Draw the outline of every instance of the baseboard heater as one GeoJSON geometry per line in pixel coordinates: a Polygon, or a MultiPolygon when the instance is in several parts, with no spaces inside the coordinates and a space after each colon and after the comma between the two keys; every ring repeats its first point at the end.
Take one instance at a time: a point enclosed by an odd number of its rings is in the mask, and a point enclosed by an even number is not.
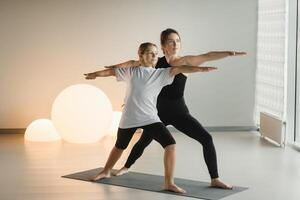
{"type": "Polygon", "coordinates": [[[285,145],[285,122],[282,120],[270,114],[264,112],[260,112],[260,126],[259,131],[262,137],[275,143],[282,147],[285,145]]]}

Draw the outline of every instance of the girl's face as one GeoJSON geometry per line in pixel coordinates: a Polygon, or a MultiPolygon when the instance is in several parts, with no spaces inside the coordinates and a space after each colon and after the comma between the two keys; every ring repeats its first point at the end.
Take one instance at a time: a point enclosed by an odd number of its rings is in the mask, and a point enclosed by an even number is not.
{"type": "Polygon", "coordinates": [[[164,53],[164,54],[169,55],[176,55],[178,53],[181,46],[181,41],[179,37],[176,33],[172,33],[168,36],[167,41],[166,39],[164,46],[163,44],[162,49],[164,53]]]}
{"type": "Polygon", "coordinates": [[[143,65],[148,66],[155,67],[156,64],[158,60],[158,51],[156,47],[151,45],[151,46],[148,47],[142,55],[140,55],[140,58],[143,65]]]}

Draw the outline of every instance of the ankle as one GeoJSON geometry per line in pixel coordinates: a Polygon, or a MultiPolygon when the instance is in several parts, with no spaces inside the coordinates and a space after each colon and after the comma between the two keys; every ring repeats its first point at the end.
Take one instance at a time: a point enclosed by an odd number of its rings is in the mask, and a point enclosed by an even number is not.
{"type": "Polygon", "coordinates": [[[165,184],[166,186],[173,185],[175,184],[173,180],[165,180],[165,184]]]}
{"type": "Polygon", "coordinates": [[[101,173],[108,175],[111,174],[111,170],[109,169],[104,169],[101,173]]]}

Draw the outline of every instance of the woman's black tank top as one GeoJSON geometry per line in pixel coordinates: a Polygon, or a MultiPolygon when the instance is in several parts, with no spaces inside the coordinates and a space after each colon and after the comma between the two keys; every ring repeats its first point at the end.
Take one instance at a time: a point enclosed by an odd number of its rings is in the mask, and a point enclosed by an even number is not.
{"type": "MultiPolygon", "coordinates": [[[[158,97],[157,101],[157,105],[158,113],[160,116],[165,115],[183,114],[189,112],[184,100],[184,94],[185,86],[187,78],[184,74],[180,73],[175,76],[173,81],[172,84],[165,86],[161,91],[158,97]]],[[[167,68],[172,66],[167,62],[167,61],[165,57],[161,57],[158,61],[156,67],[157,68],[167,68]]]]}

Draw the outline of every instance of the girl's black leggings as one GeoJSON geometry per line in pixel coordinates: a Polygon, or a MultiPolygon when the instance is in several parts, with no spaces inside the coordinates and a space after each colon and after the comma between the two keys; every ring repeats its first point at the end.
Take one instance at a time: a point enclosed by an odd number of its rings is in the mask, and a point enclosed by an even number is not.
{"type": "Polygon", "coordinates": [[[139,127],[122,129],[120,128],[118,129],[117,138],[115,145],[116,148],[121,149],[126,149],[135,132],[138,128],[141,128],[146,132],[145,137],[152,141],[152,139],[156,140],[159,144],[160,143],[163,148],[167,147],[165,146],[176,144],[176,143],[173,137],[170,132],[163,123],[159,122],[155,123],[139,127]]]}
{"type": "MultiPolygon", "coordinates": [[[[218,178],[217,158],[215,149],[212,137],[202,126],[196,119],[187,112],[171,116],[169,114],[165,117],[160,115],[160,118],[165,125],[172,125],[178,130],[188,136],[196,140],[203,145],[203,152],[205,161],[211,178],[218,178]]],[[[151,134],[147,133],[148,130],[144,129],[144,130],[140,138],[131,151],[126,163],[124,167],[130,168],[132,164],[134,164],[137,159],[141,156],[145,148],[151,143],[152,139],[151,134]]]]}

